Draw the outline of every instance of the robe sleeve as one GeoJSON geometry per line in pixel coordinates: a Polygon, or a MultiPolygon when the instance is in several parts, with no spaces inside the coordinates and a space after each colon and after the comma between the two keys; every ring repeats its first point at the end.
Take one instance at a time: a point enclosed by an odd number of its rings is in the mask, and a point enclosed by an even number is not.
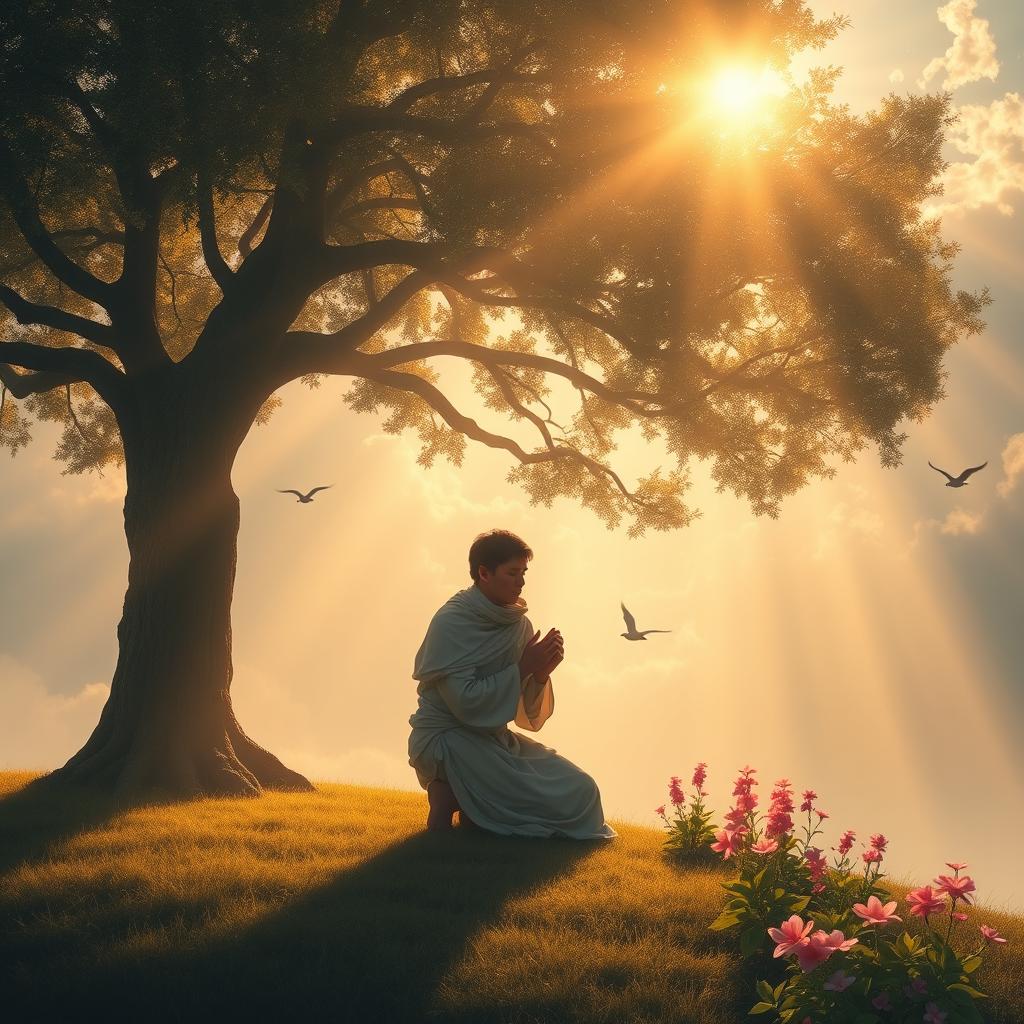
{"type": "Polygon", "coordinates": [[[489,676],[477,677],[472,669],[447,674],[436,683],[437,690],[454,716],[468,726],[479,728],[497,728],[506,725],[516,717],[522,699],[518,663],[513,664],[489,676]]]}
{"type": "Polygon", "coordinates": [[[554,695],[550,676],[541,687],[532,675],[528,675],[522,686],[515,717],[515,725],[536,733],[550,717],[554,709],[554,695]]]}

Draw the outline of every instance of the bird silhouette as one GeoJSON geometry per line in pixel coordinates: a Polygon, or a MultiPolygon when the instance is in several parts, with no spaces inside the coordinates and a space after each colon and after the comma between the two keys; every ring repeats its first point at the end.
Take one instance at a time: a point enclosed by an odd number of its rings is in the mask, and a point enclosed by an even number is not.
{"type": "Polygon", "coordinates": [[[948,481],[945,486],[949,487],[958,488],[966,485],[971,475],[987,466],[987,461],[979,466],[968,468],[963,471],[956,477],[930,463],[929,460],[928,465],[932,468],[946,477],[948,481]]]}
{"type": "Polygon", "coordinates": [[[648,633],[667,633],[672,630],[661,630],[653,629],[637,632],[635,619],[622,602],[620,604],[623,615],[628,632],[619,634],[625,638],[632,641],[645,640],[648,633]]]}
{"type": "Polygon", "coordinates": [[[326,489],[334,485],[322,485],[314,488],[305,494],[295,489],[288,489],[284,490],[278,489],[278,493],[291,493],[297,495],[298,502],[303,503],[311,503],[313,495],[319,491],[326,489]]]}

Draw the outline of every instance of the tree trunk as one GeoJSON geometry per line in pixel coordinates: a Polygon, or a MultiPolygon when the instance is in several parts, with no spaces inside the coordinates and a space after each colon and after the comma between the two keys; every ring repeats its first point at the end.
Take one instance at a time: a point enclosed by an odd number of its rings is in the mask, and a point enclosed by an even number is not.
{"type": "Polygon", "coordinates": [[[130,412],[123,412],[119,420],[125,449],[127,488],[124,516],[130,558],[128,587],[118,631],[119,655],[108,700],[90,740],[65,766],[45,778],[101,785],[121,796],[257,795],[264,789],[312,790],[311,784],[245,735],[233,713],[229,690],[232,677],[230,609],[236,566],[239,502],[230,481],[231,463],[252,421],[253,400],[242,410],[229,411],[222,376],[188,371],[180,364],[138,390],[130,412]]]}

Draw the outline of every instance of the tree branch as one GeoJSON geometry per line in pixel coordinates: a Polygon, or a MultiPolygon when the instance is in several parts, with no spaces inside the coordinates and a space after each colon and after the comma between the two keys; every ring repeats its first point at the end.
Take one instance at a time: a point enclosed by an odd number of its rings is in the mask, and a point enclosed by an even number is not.
{"type": "Polygon", "coordinates": [[[422,82],[407,88],[390,102],[384,109],[390,112],[405,113],[413,105],[421,99],[444,92],[453,92],[483,84],[492,87],[515,83],[528,83],[549,84],[552,79],[548,76],[513,71],[514,64],[521,60],[531,52],[531,48],[521,51],[509,66],[496,69],[489,68],[460,75],[439,77],[422,82]]]}
{"type": "Polygon", "coordinates": [[[61,251],[41,221],[36,201],[25,181],[15,170],[14,156],[6,142],[0,139],[0,184],[19,229],[29,245],[47,267],[60,281],[80,295],[108,309],[117,300],[114,286],[99,279],[70,259],[61,251]]]}
{"type": "Polygon", "coordinates": [[[31,303],[7,286],[0,283],[0,301],[11,310],[19,324],[48,326],[57,330],[69,332],[94,343],[116,351],[116,336],[112,327],[65,311],[54,307],[31,303]]]}
{"type": "Polygon", "coordinates": [[[13,396],[18,399],[24,399],[30,395],[42,393],[72,383],[76,380],[65,374],[47,371],[30,372],[25,374],[19,374],[8,365],[0,362],[0,381],[13,396]]]}
{"type": "MultiPolygon", "coordinates": [[[[17,395],[16,387],[25,388],[22,376],[8,369],[15,366],[31,370],[42,371],[54,377],[41,380],[47,390],[53,387],[80,381],[90,384],[116,413],[124,406],[124,375],[101,355],[88,349],[68,347],[54,348],[26,342],[0,342],[0,378],[17,395]]],[[[41,382],[33,377],[37,385],[41,382]]]]}
{"type": "Polygon", "coordinates": [[[346,373],[360,376],[378,383],[417,395],[439,414],[451,428],[490,447],[510,451],[522,465],[567,460],[575,462],[585,467],[596,477],[605,477],[611,480],[624,497],[636,504],[636,499],[613,470],[567,445],[554,445],[543,451],[527,453],[514,440],[485,430],[474,420],[459,412],[442,392],[427,380],[416,375],[376,369],[372,357],[356,351],[348,354],[346,373]]]}
{"type": "Polygon", "coordinates": [[[227,293],[234,277],[234,273],[221,254],[217,240],[212,187],[201,175],[197,180],[198,214],[202,252],[211,275],[223,294],[227,293]]]}

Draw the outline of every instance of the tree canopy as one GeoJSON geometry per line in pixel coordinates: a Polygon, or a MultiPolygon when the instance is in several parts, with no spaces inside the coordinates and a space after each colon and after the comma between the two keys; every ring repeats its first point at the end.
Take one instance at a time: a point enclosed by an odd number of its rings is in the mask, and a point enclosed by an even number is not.
{"type": "Polygon", "coordinates": [[[345,400],[358,412],[386,412],[385,430],[418,432],[424,466],[440,455],[459,464],[468,439],[507,450],[516,461],[508,477],[538,502],[573,496],[613,526],[628,516],[632,533],[683,526],[696,514],[684,501],[692,460],[708,460],[718,485],[748,499],[755,513],[777,515],[783,498],[872,443],[886,466],[899,463],[901,421],[922,418],[942,393],[942,355],[954,341],[977,329],[985,295],[953,291],[950,280],[955,251],[919,208],[936,190],[949,97],[888,97],[862,116],[831,100],[837,70],[817,69],[801,84],[787,75],[792,55],[835,37],[844,19],[815,20],[802,0],[342,0],[257,4],[228,0],[133,5],[125,0],[21,0],[0,11],[0,443],[14,452],[29,442],[32,417],[65,424],[58,456],[72,473],[120,462],[134,384],[182,366],[246,397],[250,425],[272,414],[275,389],[300,377],[313,387],[329,373],[355,378],[345,400]],[[708,82],[725,63],[774,68],[788,86],[759,112],[732,122],[709,100],[708,82]],[[440,388],[436,358],[468,359],[483,403],[536,431],[532,447],[484,428],[440,388]],[[661,438],[677,464],[629,483],[611,465],[616,431],[638,426],[648,439],[661,438]],[[572,387],[578,403],[563,413],[548,404],[555,379],[572,387]]]}

